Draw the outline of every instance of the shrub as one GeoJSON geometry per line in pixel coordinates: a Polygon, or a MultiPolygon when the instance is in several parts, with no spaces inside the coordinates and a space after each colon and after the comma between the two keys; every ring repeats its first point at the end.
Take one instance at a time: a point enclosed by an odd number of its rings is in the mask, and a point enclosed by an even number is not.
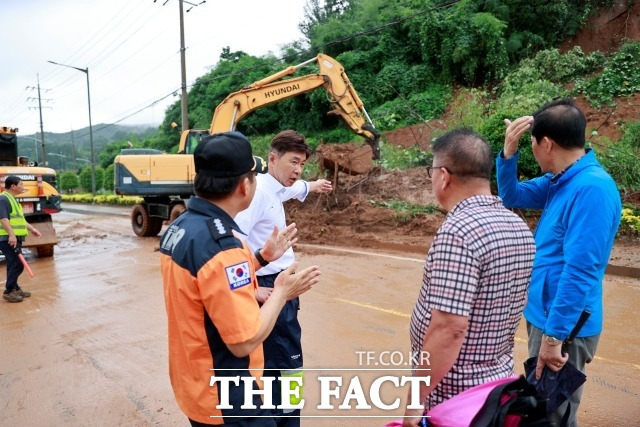
{"type": "Polygon", "coordinates": [[[108,165],[104,172],[103,185],[105,190],[107,190],[111,192],[113,192],[114,188],[114,165],[113,163],[109,165],[108,165]]]}
{"type": "Polygon", "coordinates": [[[439,207],[434,205],[418,205],[398,200],[390,200],[382,202],[373,201],[369,201],[370,204],[374,206],[381,207],[394,210],[393,219],[395,225],[407,223],[418,215],[423,214],[436,213],[441,211],[439,207]]]}
{"type": "Polygon", "coordinates": [[[144,201],[141,197],[133,196],[123,196],[110,194],[106,195],[98,195],[94,197],[89,193],[83,193],[79,194],[68,194],[62,195],[62,202],[88,203],[107,204],[118,205],[133,205],[144,201]]]}
{"type": "MultiPolygon", "coordinates": [[[[79,177],[80,181],[80,186],[84,191],[91,192],[92,190],[92,184],[91,167],[85,167],[80,173],[79,177]]],[[[95,167],[95,187],[96,191],[100,190],[103,186],[104,178],[104,170],[99,167],[95,167]]]]}
{"type": "MultiPolygon", "coordinates": [[[[627,135],[628,130],[623,137],[623,140],[617,143],[612,143],[608,138],[602,137],[598,143],[594,143],[596,146],[596,154],[600,162],[613,178],[622,193],[631,192],[640,190],[640,150],[631,145],[632,138],[627,135]]],[[[632,130],[637,128],[633,127],[632,130]]]]}
{"type": "Polygon", "coordinates": [[[597,105],[603,104],[610,105],[614,97],[618,97],[629,96],[640,91],[640,42],[634,42],[623,45],[619,51],[610,57],[602,73],[594,79],[589,81],[578,81],[576,84],[576,91],[584,94],[586,98],[597,105]]]}
{"type": "Polygon", "coordinates": [[[377,127],[381,130],[390,130],[402,126],[406,126],[414,124],[437,117],[443,114],[452,96],[452,87],[438,84],[432,84],[427,91],[414,94],[408,98],[400,97],[385,103],[372,111],[372,115],[375,119],[377,127]]]}
{"type": "Polygon", "coordinates": [[[378,164],[383,168],[389,170],[397,169],[402,170],[421,166],[425,166],[431,163],[432,159],[432,154],[428,152],[423,151],[421,147],[415,146],[407,148],[397,147],[387,144],[381,144],[381,158],[378,164]]]}
{"type": "Polygon", "coordinates": [[[489,95],[484,91],[473,88],[463,88],[452,102],[450,106],[450,119],[448,129],[454,129],[463,127],[472,129],[477,132],[481,129],[484,121],[485,101],[489,95]]]}
{"type": "Polygon", "coordinates": [[[60,181],[60,187],[62,191],[71,192],[79,187],[79,182],[77,174],[73,172],[66,172],[61,175],[60,181]]]}
{"type": "Polygon", "coordinates": [[[640,235],[640,209],[632,205],[628,204],[623,205],[620,228],[622,232],[628,231],[632,234],[640,235]]]}
{"type": "Polygon", "coordinates": [[[602,53],[597,51],[585,56],[580,46],[576,46],[564,54],[561,54],[558,49],[549,49],[538,52],[533,60],[524,60],[530,61],[537,67],[542,77],[547,80],[559,83],[565,83],[569,81],[573,78],[592,73],[597,69],[603,67],[605,63],[605,57],[602,53]]]}

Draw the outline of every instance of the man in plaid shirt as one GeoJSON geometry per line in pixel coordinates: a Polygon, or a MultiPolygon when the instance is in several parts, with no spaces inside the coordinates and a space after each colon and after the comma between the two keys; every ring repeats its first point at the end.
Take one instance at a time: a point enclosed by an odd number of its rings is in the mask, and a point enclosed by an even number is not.
{"type": "MultiPolygon", "coordinates": [[[[428,362],[414,366],[414,376],[431,376],[430,385],[421,384],[420,397],[426,410],[474,386],[514,374],[513,348],[515,335],[525,304],[535,251],[535,244],[531,231],[523,220],[503,206],[501,199],[491,193],[490,184],[493,156],[490,147],[482,137],[469,130],[463,129],[450,132],[437,139],[432,148],[434,155],[432,166],[428,168],[434,194],[440,203],[449,213],[435,236],[426,260],[422,286],[411,318],[410,331],[413,353],[428,352],[429,358],[417,357],[428,362]]],[[[406,409],[404,426],[418,426],[422,417],[423,409],[406,409]]]]}

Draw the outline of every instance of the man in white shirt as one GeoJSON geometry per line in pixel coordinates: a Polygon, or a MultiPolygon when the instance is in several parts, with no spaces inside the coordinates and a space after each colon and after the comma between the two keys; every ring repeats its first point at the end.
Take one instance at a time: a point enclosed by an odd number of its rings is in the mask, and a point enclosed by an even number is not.
{"type": "MultiPolygon", "coordinates": [[[[275,279],[279,273],[289,267],[295,260],[293,249],[289,249],[277,260],[269,263],[261,257],[259,252],[277,225],[279,231],[287,227],[283,202],[295,198],[303,202],[309,192],[328,193],[332,191],[331,181],[323,179],[307,182],[300,179],[311,150],[302,134],[292,130],[286,130],[275,136],[271,143],[268,161],[268,173],[257,176],[257,187],[253,200],[247,209],[237,214],[235,220],[240,229],[247,234],[246,242],[255,254],[262,267],[257,273],[259,288],[256,296],[260,304],[267,300],[272,290],[275,279]]],[[[301,329],[297,317],[300,299],[296,298],[285,304],[270,335],[264,342],[265,370],[272,369],[266,375],[275,377],[288,376],[302,376],[303,358],[301,344],[301,329]]],[[[299,410],[288,412],[274,409],[273,413],[278,426],[300,426],[299,410]]],[[[276,406],[280,404],[280,383],[276,382],[273,386],[274,394],[272,403],[276,406]]]]}

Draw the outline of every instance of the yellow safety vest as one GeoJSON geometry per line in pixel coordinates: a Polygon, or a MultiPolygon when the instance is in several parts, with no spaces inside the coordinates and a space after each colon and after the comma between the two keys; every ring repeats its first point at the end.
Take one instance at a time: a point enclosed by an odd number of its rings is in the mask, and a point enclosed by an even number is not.
{"type": "MultiPolygon", "coordinates": [[[[22,207],[11,194],[7,191],[0,193],[0,197],[5,197],[9,201],[11,208],[10,216],[9,218],[10,224],[16,236],[27,236],[28,232],[27,226],[27,222],[25,219],[22,207]]],[[[0,226],[0,236],[7,236],[10,234],[3,228],[5,227],[0,226]]]]}

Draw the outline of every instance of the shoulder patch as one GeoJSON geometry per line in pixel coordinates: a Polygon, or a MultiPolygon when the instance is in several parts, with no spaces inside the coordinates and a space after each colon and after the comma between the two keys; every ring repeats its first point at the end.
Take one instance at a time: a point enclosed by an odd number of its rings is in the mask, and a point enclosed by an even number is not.
{"type": "Polygon", "coordinates": [[[246,285],[250,284],[252,280],[251,276],[251,272],[248,261],[225,267],[225,270],[229,285],[231,290],[235,290],[246,285]]]}
{"type": "Polygon", "coordinates": [[[233,232],[231,228],[219,218],[214,218],[207,221],[208,226],[211,234],[214,240],[219,240],[224,237],[233,236],[233,232]]]}

